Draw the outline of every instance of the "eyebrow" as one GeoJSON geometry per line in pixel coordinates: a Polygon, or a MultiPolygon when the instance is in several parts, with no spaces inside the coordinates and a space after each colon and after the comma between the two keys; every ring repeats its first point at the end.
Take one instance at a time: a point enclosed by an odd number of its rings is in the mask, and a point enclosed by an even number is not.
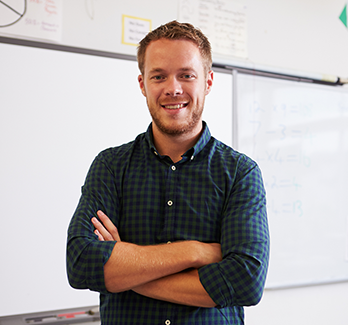
{"type": "Polygon", "coordinates": [[[151,70],[150,69],[149,73],[160,73],[166,70],[160,68],[156,68],[151,70]]]}
{"type": "MultiPolygon", "coordinates": [[[[149,73],[161,73],[166,71],[165,69],[159,68],[155,68],[151,70],[150,69],[149,73]]],[[[188,67],[184,67],[182,68],[181,68],[178,70],[182,72],[195,71],[195,69],[188,67]]]]}

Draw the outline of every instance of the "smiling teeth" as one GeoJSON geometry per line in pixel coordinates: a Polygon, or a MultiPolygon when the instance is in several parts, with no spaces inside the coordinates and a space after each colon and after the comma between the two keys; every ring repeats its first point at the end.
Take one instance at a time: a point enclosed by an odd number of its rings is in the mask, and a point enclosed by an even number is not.
{"type": "Polygon", "coordinates": [[[165,105],[164,107],[168,109],[177,109],[182,108],[186,105],[182,104],[177,104],[179,105],[165,105]]]}

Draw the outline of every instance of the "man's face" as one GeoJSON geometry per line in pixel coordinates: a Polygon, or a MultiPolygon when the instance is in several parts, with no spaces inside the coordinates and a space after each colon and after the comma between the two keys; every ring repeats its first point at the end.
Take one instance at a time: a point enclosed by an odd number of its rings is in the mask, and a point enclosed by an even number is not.
{"type": "Polygon", "coordinates": [[[210,91],[212,85],[213,75],[212,71],[205,74],[201,55],[197,47],[193,42],[186,40],[173,40],[161,39],[156,41],[151,42],[146,50],[145,59],[144,74],[139,76],[138,80],[142,91],[147,100],[147,104],[154,123],[153,127],[158,131],[169,135],[195,134],[199,133],[202,127],[202,114],[204,105],[205,97],[210,91]]]}

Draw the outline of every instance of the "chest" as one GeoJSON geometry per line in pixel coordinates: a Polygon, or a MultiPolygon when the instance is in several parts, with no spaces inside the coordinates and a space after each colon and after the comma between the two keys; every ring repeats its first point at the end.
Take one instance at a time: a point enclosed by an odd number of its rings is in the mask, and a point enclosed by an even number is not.
{"type": "Polygon", "coordinates": [[[203,164],[196,165],[192,164],[174,165],[159,163],[134,166],[125,170],[122,180],[121,188],[119,222],[119,230],[122,238],[127,241],[140,244],[154,244],[171,241],[184,240],[196,240],[208,242],[215,242],[220,240],[221,224],[228,186],[223,172],[220,173],[203,164]]]}

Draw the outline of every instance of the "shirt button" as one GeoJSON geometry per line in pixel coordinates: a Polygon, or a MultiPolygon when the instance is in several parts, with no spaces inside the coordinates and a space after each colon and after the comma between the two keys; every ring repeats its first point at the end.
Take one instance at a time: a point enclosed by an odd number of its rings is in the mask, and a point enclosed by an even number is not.
{"type": "Polygon", "coordinates": [[[167,202],[168,206],[172,206],[173,204],[174,203],[170,200],[167,202]]]}
{"type": "Polygon", "coordinates": [[[176,167],[174,165],[170,168],[174,171],[176,170],[176,167]]]}
{"type": "Polygon", "coordinates": [[[171,324],[170,320],[166,320],[165,323],[166,325],[170,325],[171,324]]]}

